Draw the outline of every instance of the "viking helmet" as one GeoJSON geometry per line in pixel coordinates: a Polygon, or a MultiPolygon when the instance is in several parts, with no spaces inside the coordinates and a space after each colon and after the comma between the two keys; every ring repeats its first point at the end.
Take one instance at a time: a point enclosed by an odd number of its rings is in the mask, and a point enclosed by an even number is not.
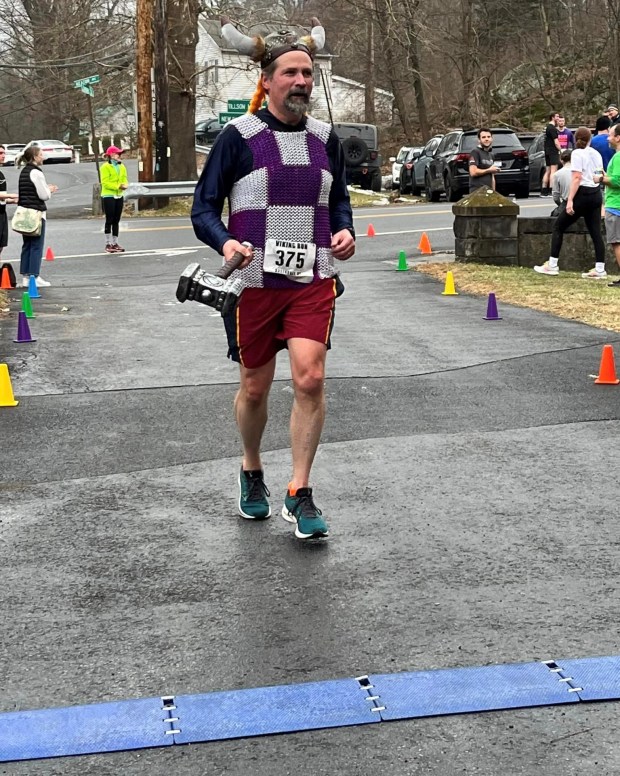
{"type": "Polygon", "coordinates": [[[241,53],[247,55],[255,62],[260,63],[262,69],[267,67],[283,54],[292,51],[304,51],[314,60],[316,52],[321,50],[325,44],[325,31],[316,17],[311,19],[313,26],[310,34],[299,37],[297,33],[287,30],[271,33],[263,38],[259,35],[252,37],[245,35],[235,28],[228,16],[221,16],[222,36],[227,43],[241,53]]]}

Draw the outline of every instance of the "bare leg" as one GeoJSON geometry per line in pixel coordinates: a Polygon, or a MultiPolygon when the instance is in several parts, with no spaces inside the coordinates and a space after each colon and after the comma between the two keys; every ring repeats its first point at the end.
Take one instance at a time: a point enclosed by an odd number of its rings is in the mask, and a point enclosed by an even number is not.
{"type": "Polygon", "coordinates": [[[275,357],[264,365],[253,370],[240,366],[240,386],[235,398],[234,408],[237,424],[241,435],[243,446],[243,470],[257,470],[262,468],[260,453],[260,446],[263,433],[268,417],[268,397],[275,370],[275,357]]]}
{"type": "Polygon", "coordinates": [[[617,265],[619,265],[618,266],[620,270],[620,243],[613,243],[612,246],[617,265]]]}
{"type": "Polygon", "coordinates": [[[325,375],[326,345],[315,341],[301,338],[288,339],[288,345],[295,396],[290,421],[290,427],[293,469],[292,484],[293,488],[308,487],[311,469],[320,439],[325,417],[324,379],[325,375]]]}
{"type": "Polygon", "coordinates": [[[542,188],[550,188],[552,184],[552,178],[558,168],[557,165],[550,165],[545,168],[545,172],[543,178],[542,184],[542,188]]]}

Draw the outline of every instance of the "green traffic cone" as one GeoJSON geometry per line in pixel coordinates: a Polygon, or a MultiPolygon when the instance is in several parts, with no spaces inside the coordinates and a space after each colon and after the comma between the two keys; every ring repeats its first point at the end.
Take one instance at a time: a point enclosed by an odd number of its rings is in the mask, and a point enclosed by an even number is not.
{"type": "Polygon", "coordinates": [[[27,319],[35,318],[35,315],[33,311],[30,295],[26,290],[22,295],[22,312],[24,312],[27,319]]]}
{"type": "Polygon", "coordinates": [[[399,256],[397,271],[408,271],[409,267],[408,267],[406,255],[405,251],[400,251],[399,256]]]}

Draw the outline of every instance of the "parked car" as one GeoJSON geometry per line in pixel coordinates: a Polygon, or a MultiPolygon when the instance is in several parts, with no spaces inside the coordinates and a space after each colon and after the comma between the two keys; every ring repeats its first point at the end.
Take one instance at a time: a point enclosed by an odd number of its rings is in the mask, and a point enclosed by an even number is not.
{"type": "Polygon", "coordinates": [[[401,194],[406,194],[412,191],[413,168],[415,162],[419,157],[423,149],[419,146],[410,148],[405,157],[400,173],[399,189],[401,194]]]}
{"type": "Polygon", "coordinates": [[[73,161],[73,150],[72,146],[68,145],[61,141],[48,139],[42,140],[32,140],[25,146],[28,147],[35,145],[39,146],[43,152],[43,163],[69,163],[73,161]]]}
{"type": "Polygon", "coordinates": [[[210,118],[199,121],[195,125],[195,145],[211,146],[220,132],[221,132],[225,125],[220,123],[218,118],[210,118]]]}
{"type": "Polygon", "coordinates": [[[382,158],[378,149],[378,131],[375,125],[356,123],[334,123],[333,127],[340,140],[345,159],[345,167],[347,184],[356,184],[364,188],[377,192],[381,190],[381,176],[382,158]]]}
{"type": "Polygon", "coordinates": [[[537,133],[533,132],[523,132],[521,133],[517,133],[517,137],[526,151],[529,151],[530,148],[537,136],[537,133]]]}
{"type": "Polygon", "coordinates": [[[545,132],[536,136],[528,151],[529,163],[529,171],[530,191],[540,191],[542,187],[542,181],[545,170],[545,157],[544,148],[545,132]]]}
{"type": "Polygon", "coordinates": [[[425,188],[425,181],[426,171],[430,162],[434,155],[441,140],[444,135],[438,134],[429,140],[423,148],[420,155],[414,164],[413,174],[412,194],[418,194],[425,188]]]}
{"type": "MultiPolygon", "coordinates": [[[[443,192],[449,201],[456,201],[469,191],[469,163],[470,153],[478,143],[477,130],[458,130],[446,134],[440,143],[426,171],[425,185],[428,201],[437,201],[443,192]]],[[[491,129],[493,136],[493,155],[495,160],[501,162],[502,167],[495,177],[496,190],[504,195],[513,194],[520,198],[527,198],[529,194],[529,168],[528,155],[513,131],[502,128],[491,129]]]]}
{"type": "Polygon", "coordinates": [[[5,152],[4,166],[11,166],[15,165],[15,161],[17,156],[23,151],[26,146],[25,144],[6,143],[8,144],[4,144],[5,152]]]}
{"type": "Polygon", "coordinates": [[[392,164],[392,189],[399,189],[400,173],[401,169],[410,147],[406,146],[405,147],[401,147],[396,157],[390,157],[389,159],[392,164]]]}

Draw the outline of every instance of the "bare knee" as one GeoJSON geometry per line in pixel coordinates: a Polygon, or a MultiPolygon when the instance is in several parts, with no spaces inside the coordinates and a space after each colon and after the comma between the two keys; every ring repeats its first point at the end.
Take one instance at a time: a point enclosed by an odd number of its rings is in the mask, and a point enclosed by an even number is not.
{"type": "Polygon", "coordinates": [[[320,364],[319,366],[304,369],[301,373],[294,376],[294,384],[296,392],[310,397],[318,397],[323,393],[324,385],[324,370],[320,364]]]}

